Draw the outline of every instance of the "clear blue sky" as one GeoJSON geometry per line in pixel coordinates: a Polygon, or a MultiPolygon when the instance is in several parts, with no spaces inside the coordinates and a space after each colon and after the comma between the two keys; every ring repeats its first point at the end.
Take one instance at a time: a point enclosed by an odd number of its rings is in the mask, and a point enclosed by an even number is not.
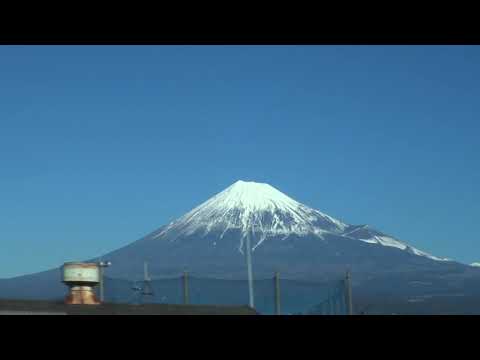
{"type": "Polygon", "coordinates": [[[347,222],[357,224],[367,223],[428,252],[466,262],[480,261],[480,247],[478,231],[480,168],[480,47],[474,46],[33,46],[0,46],[0,278],[45,270],[66,261],[89,258],[126,245],[179,216],[239,179],[267,182],[297,200],[347,222]]]}

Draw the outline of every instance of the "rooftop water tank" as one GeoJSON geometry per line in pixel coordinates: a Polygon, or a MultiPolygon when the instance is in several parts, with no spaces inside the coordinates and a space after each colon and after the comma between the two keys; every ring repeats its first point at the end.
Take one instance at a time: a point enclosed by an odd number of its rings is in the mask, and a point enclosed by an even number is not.
{"type": "Polygon", "coordinates": [[[65,299],[65,303],[70,304],[87,304],[94,305],[100,303],[97,298],[92,288],[100,283],[100,275],[99,266],[97,263],[67,262],[62,266],[62,282],[66,284],[70,289],[69,293],[65,299]]]}

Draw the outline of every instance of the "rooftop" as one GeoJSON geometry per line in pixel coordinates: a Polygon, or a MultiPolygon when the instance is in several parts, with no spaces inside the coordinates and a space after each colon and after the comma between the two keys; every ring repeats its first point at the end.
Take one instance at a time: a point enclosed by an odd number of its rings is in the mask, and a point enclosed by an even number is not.
{"type": "Polygon", "coordinates": [[[258,315],[255,310],[247,306],[228,306],[206,305],[148,304],[137,305],[105,303],[98,305],[67,305],[62,302],[48,301],[24,300],[10,300],[0,299],[0,315],[258,315]]]}

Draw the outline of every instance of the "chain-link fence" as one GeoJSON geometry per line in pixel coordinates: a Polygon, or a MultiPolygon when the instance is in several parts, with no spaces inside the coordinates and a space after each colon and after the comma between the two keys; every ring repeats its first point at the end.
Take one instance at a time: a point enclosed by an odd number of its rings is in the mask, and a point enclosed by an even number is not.
{"type": "MultiPolygon", "coordinates": [[[[180,304],[215,305],[249,305],[249,285],[247,280],[233,280],[191,276],[186,273],[181,276],[169,278],[158,278],[145,281],[131,281],[124,279],[104,277],[105,302],[117,303],[157,303],[180,304]]],[[[324,282],[311,282],[287,279],[282,279],[277,273],[273,278],[253,280],[254,307],[261,314],[304,314],[345,315],[351,313],[351,297],[350,286],[348,277],[324,282]]]]}

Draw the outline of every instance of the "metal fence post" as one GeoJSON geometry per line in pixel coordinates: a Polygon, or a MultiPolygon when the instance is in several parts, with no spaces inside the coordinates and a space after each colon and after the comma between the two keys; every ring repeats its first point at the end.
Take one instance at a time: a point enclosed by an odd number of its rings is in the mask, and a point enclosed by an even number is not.
{"type": "Polygon", "coordinates": [[[99,266],[99,272],[100,278],[99,276],[100,294],[100,302],[103,303],[104,301],[104,275],[103,266],[99,266]]]}
{"type": "Polygon", "coordinates": [[[189,297],[188,278],[188,272],[185,271],[183,274],[182,278],[183,288],[183,300],[184,304],[189,304],[189,297]]]}
{"type": "Polygon", "coordinates": [[[352,295],[351,284],[351,276],[350,271],[347,271],[345,279],[345,300],[347,308],[347,314],[349,315],[353,315],[352,295]]]}
{"type": "Polygon", "coordinates": [[[343,310],[342,305],[343,301],[341,294],[342,296],[342,293],[341,288],[339,288],[336,293],[337,293],[336,298],[335,306],[336,308],[336,314],[341,315],[343,310]]]}
{"type": "Polygon", "coordinates": [[[280,316],[281,312],[280,291],[280,282],[279,273],[277,272],[275,272],[274,281],[274,285],[275,305],[275,314],[280,316]]]}

